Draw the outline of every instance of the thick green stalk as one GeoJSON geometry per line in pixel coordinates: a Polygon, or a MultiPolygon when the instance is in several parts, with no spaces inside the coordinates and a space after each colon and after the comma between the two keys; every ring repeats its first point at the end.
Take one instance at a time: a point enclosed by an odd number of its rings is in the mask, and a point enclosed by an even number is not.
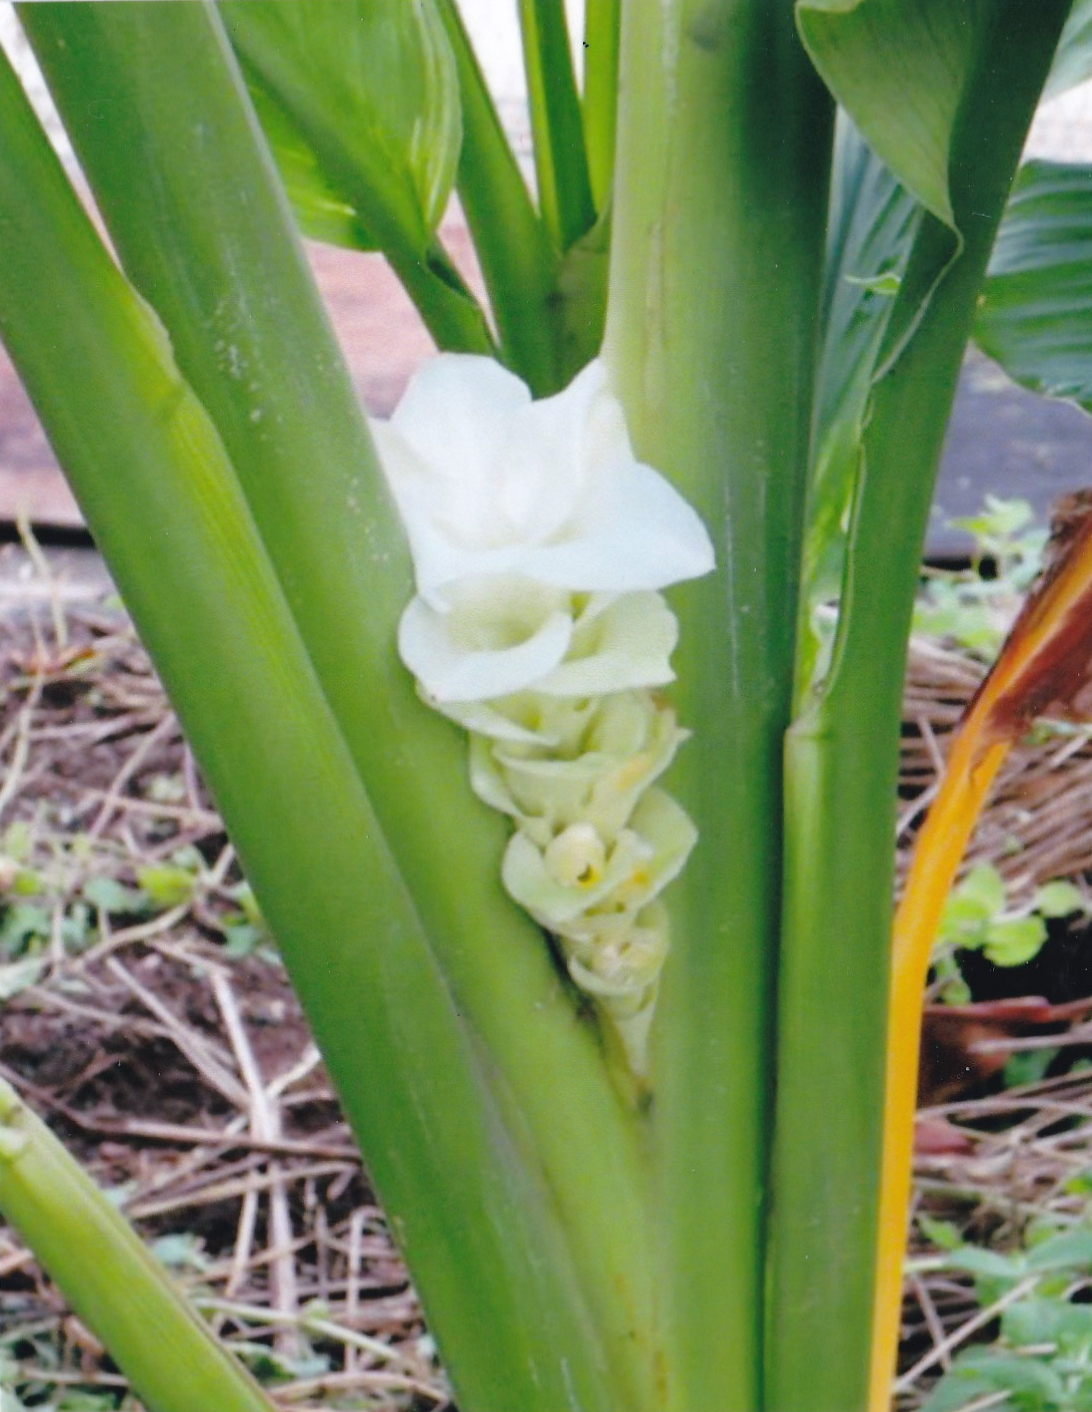
{"type": "Polygon", "coordinates": [[[558,316],[553,295],[560,259],[535,209],[506,137],[454,0],[435,0],[457,60],[463,113],[463,141],[456,187],[471,232],[496,323],[504,361],[541,396],[558,390],[562,382],[558,316]]]}
{"type": "Polygon", "coordinates": [[[719,562],[715,575],[672,592],[681,627],[676,694],[682,722],[693,730],[669,782],[700,828],[700,839],[681,879],[667,894],[674,936],[654,1033],[656,1155],[666,1230],[662,1258],[668,1365],[667,1408],[751,1411],[761,1406],[763,1214],[772,1039],[771,1023],[780,890],[781,743],[790,705],[795,594],[833,112],[796,39],[790,5],[766,6],[743,0],[669,0],[652,6],[632,0],[623,13],[616,181],[606,355],[625,403],[637,452],[668,475],[700,511],[713,536],[719,562]]]}
{"type": "Polygon", "coordinates": [[[548,1412],[570,1405],[571,1391],[601,1412],[613,1407],[604,1372],[607,1358],[572,1263],[555,1199],[525,1147],[526,1133],[496,1101],[492,1071],[437,964],[417,911],[325,700],[216,430],[173,362],[160,323],[121,277],[85,217],[7,63],[0,58],[0,331],[183,722],[272,927],[413,1269],[465,1406],[490,1412],[511,1402],[548,1412]]]}
{"type": "Polygon", "coordinates": [[[322,684],[457,998],[529,1129],[589,1284],[589,1297],[618,1347],[648,1346],[652,1279],[641,1256],[644,1202],[631,1121],[613,1091],[592,1030],[563,989],[539,930],[504,897],[498,878],[505,828],[469,795],[462,735],[422,706],[394,650],[394,627],[411,590],[403,542],[360,415],[266,161],[262,161],[227,49],[203,6],[128,3],[123,6],[30,6],[23,14],[121,257],[134,281],[167,325],[179,364],[219,427],[322,684]],[[110,128],[89,117],[106,85],[113,102],[110,128]]]}
{"type": "MultiPolygon", "coordinates": [[[[864,466],[854,512],[837,645],[831,674],[821,697],[793,726],[787,743],[785,903],[771,1261],[769,1412],[841,1412],[866,1406],[877,1215],[898,751],[905,652],[935,471],[981,280],[1015,167],[1069,2],[1060,0],[1029,6],[1018,0],[1000,0],[990,11],[956,122],[950,167],[954,214],[965,244],[926,308],[912,341],[876,386],[863,446],[864,466]]],[[[926,215],[902,283],[904,292],[926,286],[951,251],[951,232],[926,215]]]]}
{"type": "Polygon", "coordinates": [[[591,227],[596,218],[587,163],[582,115],[573,68],[568,29],[563,0],[518,0],[518,6],[533,140],[539,204],[543,219],[556,247],[563,252],[591,227]]]}
{"type": "Polygon", "coordinates": [[[602,212],[609,200],[612,191],[617,107],[618,65],[621,19],[621,0],[585,0],[583,115],[589,173],[596,210],[602,212]]]}
{"type": "Polygon", "coordinates": [[[151,1412],[194,1412],[195,1408],[216,1407],[218,1412],[274,1412],[274,1406],[244,1366],[233,1357],[180,1294],[164,1267],[157,1262],[111,1201],[5,1081],[0,1078],[0,1208],[56,1280],[70,1304],[109,1350],[151,1412]]]}
{"type": "MultiPolygon", "coordinates": [[[[646,1209],[632,1114],[624,1111],[605,1071],[594,1028],[572,1005],[538,929],[504,897],[498,878],[505,830],[468,792],[464,738],[422,706],[394,652],[397,617],[411,590],[406,554],[361,415],[311,282],[226,43],[209,8],[193,4],[128,3],[102,6],[32,5],[22,12],[126,270],[165,323],[179,364],[220,431],[323,688],[462,1014],[473,1030],[510,1122],[524,1133],[526,1153],[556,1203],[595,1323],[634,1402],[651,1350],[651,1272],[643,1251],[646,1209]],[[109,125],[98,120],[108,98],[109,125]]],[[[315,984],[330,985],[318,953],[312,960],[315,984]]]]}

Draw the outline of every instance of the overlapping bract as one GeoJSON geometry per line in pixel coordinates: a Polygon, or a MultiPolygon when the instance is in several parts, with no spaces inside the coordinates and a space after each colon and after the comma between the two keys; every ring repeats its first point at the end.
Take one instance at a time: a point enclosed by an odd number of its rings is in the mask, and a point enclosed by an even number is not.
{"type": "Polygon", "coordinates": [[[515,829],[502,861],[502,879],[509,894],[558,940],[574,983],[597,1003],[636,1075],[645,1070],[647,1033],[668,940],[668,917],[659,895],[684,864],[697,836],[682,806],[654,785],[685,737],[671,708],[654,690],[669,682],[678,623],[658,589],[709,572],[714,556],[706,530],[693,510],[657,472],[636,460],[602,364],[593,361],[557,396],[533,403],[525,385],[490,359],[448,354],[431,361],[416,375],[391,421],[374,425],[383,465],[408,532],[418,588],[400,623],[399,650],[427,702],[462,725],[471,735],[470,782],[480,798],[512,819],[515,829]]]}

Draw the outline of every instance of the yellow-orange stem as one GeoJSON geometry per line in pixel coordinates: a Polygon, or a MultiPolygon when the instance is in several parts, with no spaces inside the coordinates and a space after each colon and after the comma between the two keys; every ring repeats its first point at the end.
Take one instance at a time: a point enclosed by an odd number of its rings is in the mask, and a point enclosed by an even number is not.
{"type": "Polygon", "coordinates": [[[923,998],[932,947],[944,904],[991,784],[1010,749],[1036,715],[1053,706],[1069,709],[1089,679],[1089,641],[1092,625],[1092,500],[1079,494],[1055,527],[1054,553],[955,736],[938,793],[918,837],[911,867],[894,925],[887,1037],[884,1131],[868,1412],[888,1412],[898,1343],[903,1258],[910,1193],[923,998]]]}
{"type": "Polygon", "coordinates": [[[914,1120],[917,1090],[922,1002],[931,951],[941,911],[990,785],[1010,747],[1008,741],[992,744],[982,755],[977,733],[966,729],[955,742],[941,789],[922,829],[895,925],[889,1001],[885,1091],[885,1124],[882,1161],[869,1412],[889,1412],[892,1371],[897,1353],[901,1304],[902,1266],[911,1183],[914,1120]]]}

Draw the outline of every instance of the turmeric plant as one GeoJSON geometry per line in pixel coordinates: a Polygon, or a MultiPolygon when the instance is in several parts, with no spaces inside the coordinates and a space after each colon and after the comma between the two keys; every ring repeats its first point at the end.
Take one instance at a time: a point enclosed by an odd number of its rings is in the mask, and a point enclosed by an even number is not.
{"type": "MultiPolygon", "coordinates": [[[[1092,218],[1087,170],[1029,163],[1005,215],[1026,132],[1043,89],[1079,81],[1092,67],[1087,0],[586,0],[581,84],[561,0],[517,0],[529,89],[536,195],[510,151],[454,0],[35,1],[16,6],[106,233],[87,216],[9,65],[0,59],[0,332],[188,734],[284,958],[423,1301],[463,1412],[879,1412],[888,1403],[891,1309],[902,1237],[899,1203],[881,1211],[887,1100],[895,786],[904,654],[933,479],[964,347],[972,333],[1021,381],[1092,405],[1086,271],[1092,218]],[[442,352],[416,376],[390,423],[370,424],[358,405],[302,253],[300,234],[385,255],[442,352]],[[444,249],[438,223],[453,190],[466,216],[487,293],[478,299],[444,249]],[[836,609],[834,638],[818,630],[817,605],[836,609]]],[[[197,1354],[192,1316],[123,1235],[96,1237],[73,1214],[95,1194],[13,1094],[3,1094],[0,1202],[152,1408],[250,1406],[258,1392],[227,1359],[197,1354]],[[126,1302],[155,1284],[160,1359],[126,1302]],[[179,1385],[168,1352],[185,1348],[204,1378],[179,1385]]]]}

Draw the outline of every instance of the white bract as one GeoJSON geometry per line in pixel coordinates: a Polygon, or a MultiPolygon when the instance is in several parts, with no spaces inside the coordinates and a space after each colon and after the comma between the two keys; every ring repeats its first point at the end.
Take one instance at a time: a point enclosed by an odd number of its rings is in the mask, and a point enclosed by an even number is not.
{"type": "Polygon", "coordinates": [[[471,785],[482,800],[510,816],[516,829],[503,858],[502,877],[509,894],[558,939],[574,983],[596,1002],[636,1076],[645,1075],[648,1031],[668,940],[668,915],[659,894],[685,864],[697,834],[683,808],[654,785],[687,735],[655,689],[671,681],[678,623],[659,589],[710,572],[715,559],[708,535],[696,513],[656,470],[636,460],[603,364],[593,361],[561,394],[535,402],[523,382],[488,358],[445,353],[418,371],[390,422],[373,424],[381,460],[408,534],[418,590],[399,623],[399,650],[427,702],[462,724],[471,734],[471,785]]]}
{"type": "Polygon", "coordinates": [[[535,402],[523,382],[489,358],[445,353],[419,369],[390,422],[373,426],[383,465],[409,537],[418,592],[401,621],[399,644],[404,660],[436,703],[487,700],[533,686],[562,695],[627,689],[671,681],[667,659],[674,645],[674,619],[655,589],[705,574],[713,567],[713,548],[700,518],[659,473],[635,459],[619,403],[610,390],[603,364],[594,360],[561,394],[535,402]]]}

